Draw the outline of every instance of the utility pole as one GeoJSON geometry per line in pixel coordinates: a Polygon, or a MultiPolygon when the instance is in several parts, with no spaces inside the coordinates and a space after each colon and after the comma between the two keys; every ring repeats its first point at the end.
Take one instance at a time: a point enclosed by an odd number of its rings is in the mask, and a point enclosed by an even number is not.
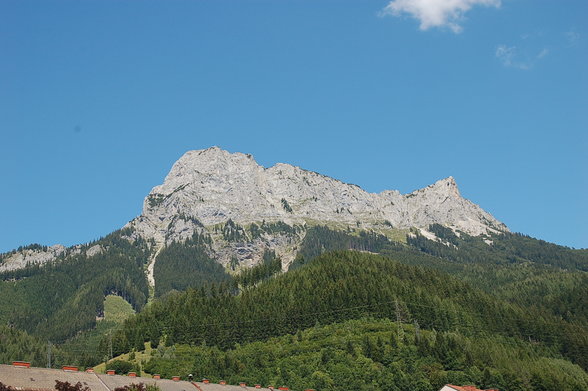
{"type": "Polygon", "coordinates": [[[113,356],[112,336],[112,335],[111,331],[109,334],[109,359],[112,360],[113,356]]]}
{"type": "Polygon", "coordinates": [[[51,343],[52,342],[48,341],[47,352],[47,368],[51,368],[52,367],[51,360],[51,343]]]}

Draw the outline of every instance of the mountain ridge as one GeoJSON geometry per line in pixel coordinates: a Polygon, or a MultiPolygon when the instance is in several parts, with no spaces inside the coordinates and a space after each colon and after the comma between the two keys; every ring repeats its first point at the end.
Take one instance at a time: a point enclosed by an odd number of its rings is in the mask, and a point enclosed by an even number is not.
{"type": "Polygon", "coordinates": [[[431,224],[440,223],[476,236],[488,232],[509,232],[507,227],[477,205],[461,196],[454,178],[450,176],[424,188],[403,195],[398,190],[385,190],[379,193],[369,193],[357,185],[349,184],[321,174],[284,163],[278,163],[268,169],[256,163],[252,155],[240,153],[231,153],[215,146],[207,149],[186,152],[173,166],[162,184],[154,187],[145,199],[142,215],[128,224],[138,230],[142,236],[161,242],[175,215],[184,214],[195,218],[206,226],[221,223],[229,219],[242,224],[264,221],[282,221],[303,224],[309,221],[338,222],[353,225],[360,224],[367,228],[385,221],[395,228],[425,227],[431,224]]]}
{"type": "MultiPolygon", "coordinates": [[[[374,194],[329,177],[283,163],[268,168],[260,167],[251,156],[214,149],[189,152],[174,165],[161,185],[155,186],[144,201],[144,213],[122,228],[96,241],[67,248],[31,245],[0,256],[1,267],[9,257],[23,255],[20,262],[32,266],[6,272],[0,269],[0,296],[7,298],[0,304],[0,322],[71,348],[61,359],[82,360],[93,365],[106,355],[111,342],[105,333],[99,341],[97,335],[114,330],[102,322],[105,295],[119,295],[140,314],[129,321],[126,333],[113,335],[112,344],[116,349],[143,349],[145,341],[171,343],[182,342],[183,331],[173,327],[190,323],[178,318],[182,313],[199,324],[219,324],[236,314],[233,307],[241,297],[248,297],[238,322],[259,320],[275,326],[274,336],[317,325],[313,313],[338,313],[320,321],[330,323],[361,315],[361,311],[342,316],[341,309],[387,302],[385,317],[399,320],[410,303],[417,304],[403,318],[431,331],[475,325],[499,338],[521,338],[548,335],[544,346],[585,368],[585,301],[588,254],[584,251],[572,250],[513,233],[481,208],[462,197],[452,176],[404,195],[393,189],[374,194]],[[282,311],[288,302],[296,320],[305,307],[308,323],[267,322],[267,319],[289,319],[282,311]],[[516,312],[521,315],[514,335],[504,335],[504,319],[516,312]],[[436,311],[422,311],[426,296],[437,289],[443,297],[430,300],[428,306],[436,311]],[[191,297],[188,307],[164,311],[183,297],[191,297]],[[91,353],[86,357],[77,356],[73,349],[79,344],[91,353]],[[231,305],[223,309],[207,300],[218,297],[231,305]],[[465,221],[475,228],[468,234],[456,224],[465,221]],[[406,270],[404,282],[395,280],[399,270],[406,270]],[[454,323],[447,324],[456,308],[468,308],[455,314],[454,323]],[[52,262],[46,255],[51,251],[60,252],[52,262]],[[553,330],[558,330],[556,344],[550,344],[553,330]],[[36,253],[43,261],[30,265],[36,253]],[[455,292],[459,297],[447,299],[448,292],[455,292]],[[315,281],[319,268],[324,277],[315,281]],[[158,317],[155,308],[165,309],[158,317]],[[332,279],[338,267],[339,278],[332,279]],[[205,315],[196,314],[203,307],[205,315]]],[[[206,336],[206,341],[225,346],[242,332],[266,336],[266,329],[251,331],[239,326],[218,341],[206,336]]]]}
{"type": "MultiPolygon", "coordinates": [[[[506,226],[476,204],[462,197],[454,178],[450,176],[423,188],[402,195],[398,190],[385,190],[379,193],[371,193],[354,184],[349,184],[322,174],[285,163],[279,163],[267,168],[258,164],[252,155],[238,152],[232,153],[215,146],[201,150],[192,150],[185,153],[175,162],[162,183],[154,187],[144,199],[142,213],[123,227],[132,231],[128,240],[141,239],[153,243],[152,256],[146,271],[150,282],[154,286],[154,263],[161,249],[174,242],[184,241],[196,234],[212,235],[214,244],[209,251],[218,262],[226,266],[236,257],[243,266],[253,266],[258,263],[266,249],[273,251],[283,260],[284,268],[288,267],[296,255],[296,249],[305,233],[266,233],[256,238],[250,237],[231,241],[217,232],[219,224],[237,223],[232,229],[238,231],[252,224],[285,224],[292,227],[300,226],[304,227],[320,224],[337,224],[341,229],[356,228],[380,231],[384,230],[416,228],[430,239],[436,237],[426,229],[430,224],[442,224],[454,230],[477,236],[490,233],[509,232],[506,226]]],[[[0,272],[22,268],[29,264],[44,264],[55,259],[67,249],[57,245],[4,254],[0,261],[0,272]]],[[[80,252],[80,244],[69,249],[74,252],[80,252]]],[[[89,257],[101,248],[88,252],[89,257]]]]}

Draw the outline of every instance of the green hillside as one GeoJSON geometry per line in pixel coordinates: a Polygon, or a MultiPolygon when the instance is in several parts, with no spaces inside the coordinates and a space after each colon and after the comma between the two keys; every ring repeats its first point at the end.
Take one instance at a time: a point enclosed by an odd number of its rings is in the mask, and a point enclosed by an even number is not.
{"type": "Polygon", "coordinates": [[[296,333],[242,345],[226,351],[209,345],[191,346],[187,345],[161,346],[152,352],[152,358],[144,365],[147,371],[165,376],[194,374],[198,378],[206,377],[215,382],[223,379],[234,385],[243,380],[249,384],[285,385],[295,390],[308,389],[342,391],[346,390],[437,391],[445,384],[474,384],[480,387],[512,391],[535,390],[563,390],[574,391],[588,389],[588,375],[580,367],[549,353],[535,344],[502,337],[467,337],[460,333],[420,330],[412,325],[395,323],[387,319],[369,319],[364,318],[322,326],[318,325],[296,333]]]}
{"type": "Polygon", "coordinates": [[[166,373],[180,370],[236,381],[277,383],[337,390],[349,384],[364,390],[388,388],[432,390],[443,382],[471,383],[517,390],[539,389],[539,384],[552,384],[546,389],[573,389],[584,384],[588,362],[588,292],[587,251],[570,249],[512,233],[474,237],[439,226],[428,227],[442,242],[430,240],[413,230],[404,242],[395,242],[380,233],[350,228],[338,230],[324,226],[291,227],[284,223],[242,227],[232,222],[217,227],[215,233],[233,241],[277,231],[304,237],[288,273],[281,272],[281,260],[271,251],[265,251],[262,264],[250,269],[236,269],[230,274],[210,256],[210,235],[197,234],[183,242],[169,244],[158,253],[154,271],[157,283],[154,300],[147,304],[148,288],[144,270],[151,254],[147,243],[134,239],[131,231],[118,231],[48,264],[0,274],[0,339],[1,362],[24,358],[45,367],[49,340],[53,365],[72,364],[91,367],[116,355],[142,351],[147,341],[157,348],[133,364],[148,371],[166,373]],[[349,374],[359,372],[379,377],[377,381],[362,377],[353,383],[349,374]],[[102,251],[91,257],[85,256],[85,249],[99,244],[102,251]],[[268,365],[254,349],[266,352],[275,364],[268,365]],[[195,358],[183,360],[184,353],[201,358],[202,366],[195,366],[195,358]],[[343,334],[337,343],[329,333],[343,334]]]}
{"type": "Polygon", "coordinates": [[[492,295],[526,307],[532,307],[570,321],[588,325],[588,273],[584,269],[588,262],[588,250],[575,250],[517,234],[499,234],[475,237],[462,233],[458,236],[451,230],[439,225],[433,225],[428,229],[436,234],[445,244],[428,239],[414,231],[407,238],[408,246],[390,241],[382,235],[363,231],[334,231],[324,226],[317,226],[309,229],[295,261],[289,269],[293,270],[326,251],[342,249],[354,249],[378,253],[405,264],[426,267],[450,274],[492,295]]]}
{"type": "Polygon", "coordinates": [[[523,341],[533,341],[553,354],[562,355],[586,369],[587,365],[588,332],[585,327],[567,322],[551,315],[501,300],[449,275],[420,267],[408,266],[384,257],[364,253],[347,251],[328,253],[318,257],[306,266],[282,275],[256,287],[246,290],[235,296],[225,289],[189,290],[155,302],[141,313],[127,321],[123,330],[116,335],[115,351],[121,353],[142,345],[144,341],[172,343],[205,344],[223,349],[232,348],[237,343],[251,342],[295,332],[319,324],[329,324],[369,316],[419,324],[420,329],[458,332],[466,336],[512,338],[523,341]]]}
{"type": "Polygon", "coordinates": [[[171,291],[180,291],[190,288],[196,288],[211,284],[230,280],[230,276],[227,274],[222,266],[208,255],[211,244],[211,238],[207,235],[200,235],[196,232],[192,237],[183,242],[175,242],[167,246],[160,251],[157,257],[154,269],[154,276],[157,283],[155,286],[155,295],[159,297],[171,291]]]}
{"type": "Polygon", "coordinates": [[[0,317],[0,324],[8,324],[35,335],[56,342],[62,342],[82,331],[96,327],[96,319],[104,310],[104,297],[112,292],[119,295],[131,303],[135,310],[139,310],[146,304],[148,296],[148,286],[143,270],[148,258],[147,244],[139,240],[131,242],[124,237],[125,231],[117,231],[98,241],[86,245],[78,252],[73,252],[43,267],[36,266],[0,274],[0,317]],[[85,249],[95,245],[100,245],[103,251],[91,257],[86,256],[85,249]]]}

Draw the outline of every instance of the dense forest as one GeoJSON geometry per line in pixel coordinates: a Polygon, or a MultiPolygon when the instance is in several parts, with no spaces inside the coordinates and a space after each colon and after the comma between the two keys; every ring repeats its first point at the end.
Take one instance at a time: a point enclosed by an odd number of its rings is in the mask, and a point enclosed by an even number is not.
{"type": "Polygon", "coordinates": [[[406,250],[406,247],[401,244],[389,240],[386,236],[369,231],[361,230],[351,230],[349,227],[346,231],[334,230],[326,226],[318,225],[309,228],[302,242],[294,261],[290,266],[289,270],[293,270],[301,266],[310,261],[317,256],[327,251],[353,249],[354,250],[374,252],[379,253],[386,249],[406,250]]]}
{"type": "Polygon", "coordinates": [[[297,387],[338,390],[351,383],[359,389],[401,389],[432,390],[443,382],[472,383],[509,390],[548,389],[576,390],[585,386],[588,363],[588,250],[575,250],[516,234],[491,234],[475,237],[434,224],[427,229],[439,238],[432,241],[413,229],[403,242],[394,241],[382,231],[367,231],[352,227],[338,231],[325,226],[292,226],[282,222],[251,224],[245,227],[230,221],[207,230],[203,228],[185,241],[170,243],[156,254],[154,299],[150,301],[145,271],[152,246],[125,229],[92,243],[68,250],[67,254],[48,264],[0,273],[0,360],[25,359],[44,367],[50,348],[54,363],[91,366],[122,353],[143,350],[145,341],[156,347],[149,362],[134,363],[137,369],[167,373],[173,365],[214,379],[222,377],[232,381],[281,383],[297,387]],[[212,234],[234,243],[265,238],[275,234],[303,238],[287,273],[282,273],[282,260],[267,249],[260,264],[247,270],[231,263],[226,270],[211,257],[212,234]],[[139,313],[122,323],[102,320],[105,297],[111,293],[125,299],[139,313]],[[377,377],[361,376],[353,381],[350,375],[359,371],[377,377]],[[91,246],[100,250],[86,255],[91,246]],[[181,364],[172,364],[171,356],[181,364]]]}
{"type": "Polygon", "coordinates": [[[588,331],[585,327],[567,322],[551,315],[522,307],[496,298],[457,279],[442,273],[420,267],[408,266],[384,257],[358,252],[327,252],[306,266],[282,275],[235,296],[224,285],[210,290],[189,290],[155,302],[141,313],[127,321],[123,330],[115,335],[115,351],[119,353],[140,348],[145,341],[199,345],[203,343],[225,349],[234,347],[236,343],[250,342],[294,332],[311,327],[317,323],[328,324],[369,316],[418,324],[421,329],[458,332],[471,337],[491,335],[530,341],[540,345],[554,354],[562,355],[584,368],[588,368],[588,331]]]}
{"type": "Polygon", "coordinates": [[[547,312],[572,322],[588,325],[588,275],[581,265],[588,263],[588,250],[574,250],[518,234],[495,234],[489,237],[475,237],[462,233],[457,234],[445,227],[433,224],[428,229],[437,235],[443,243],[425,238],[416,229],[407,237],[408,246],[390,240],[381,234],[363,231],[336,231],[324,226],[316,226],[309,229],[296,258],[289,270],[295,269],[323,252],[340,249],[353,249],[378,253],[405,264],[425,267],[450,274],[492,295],[526,307],[532,307],[542,312],[547,312]]]}
{"type": "Polygon", "coordinates": [[[396,323],[388,319],[363,318],[323,326],[318,324],[305,330],[262,341],[240,345],[225,351],[208,344],[160,346],[152,351],[152,356],[143,368],[150,373],[159,373],[165,376],[194,374],[196,378],[208,378],[214,382],[224,379],[230,384],[237,384],[242,381],[252,384],[259,383],[276,387],[284,385],[296,390],[310,389],[340,391],[348,390],[437,391],[445,384],[475,384],[481,387],[512,391],[532,390],[539,391],[574,391],[588,389],[588,375],[581,368],[555,356],[551,356],[536,344],[498,336],[468,337],[460,333],[422,330],[412,324],[396,323]]]}
{"type": "MultiPolygon", "coordinates": [[[[411,262],[452,274],[496,296],[524,306],[546,311],[569,321],[588,325],[588,274],[586,270],[588,263],[588,250],[575,250],[542,241],[523,235],[510,233],[494,234],[487,237],[473,237],[461,232],[459,237],[451,230],[438,224],[428,228],[442,241],[452,244],[447,245],[428,239],[417,233],[408,237],[408,243],[417,250],[433,255],[425,261],[411,262]]],[[[397,251],[383,251],[391,256],[402,257],[397,251]]]]}
{"type": "Polygon", "coordinates": [[[242,290],[255,285],[281,272],[282,268],[282,260],[276,256],[275,252],[270,250],[265,250],[262,257],[261,263],[251,268],[242,270],[239,274],[235,275],[232,280],[232,284],[235,291],[242,290]]]}
{"type": "Polygon", "coordinates": [[[4,325],[0,325],[0,363],[7,363],[17,359],[34,363],[38,366],[44,366],[47,359],[47,343],[39,338],[31,336],[24,331],[4,325]]]}
{"type": "Polygon", "coordinates": [[[469,263],[480,262],[498,264],[507,264],[529,262],[553,266],[563,269],[572,270],[588,271],[588,250],[576,250],[532,238],[525,235],[513,233],[501,233],[491,234],[475,237],[462,232],[458,234],[449,228],[435,223],[427,228],[441,241],[434,241],[426,238],[415,231],[414,235],[409,235],[407,239],[409,244],[422,251],[443,258],[451,259],[456,262],[469,263]]]}
{"type": "Polygon", "coordinates": [[[195,232],[192,237],[183,242],[175,242],[163,248],[157,256],[154,268],[154,277],[157,282],[155,289],[155,295],[159,297],[173,290],[180,291],[190,288],[195,288],[215,283],[225,282],[230,280],[230,276],[219,263],[210,258],[211,237],[208,235],[195,232]]]}
{"type": "Polygon", "coordinates": [[[126,232],[118,231],[104,238],[85,246],[80,251],[41,267],[37,266],[0,274],[0,323],[23,330],[31,334],[59,343],[71,338],[81,331],[96,327],[96,319],[103,311],[104,298],[107,294],[114,293],[126,299],[138,312],[146,303],[149,295],[147,282],[143,270],[148,258],[147,244],[138,239],[132,242],[124,237],[126,232]],[[85,250],[93,246],[101,246],[100,252],[88,258],[85,250]]]}

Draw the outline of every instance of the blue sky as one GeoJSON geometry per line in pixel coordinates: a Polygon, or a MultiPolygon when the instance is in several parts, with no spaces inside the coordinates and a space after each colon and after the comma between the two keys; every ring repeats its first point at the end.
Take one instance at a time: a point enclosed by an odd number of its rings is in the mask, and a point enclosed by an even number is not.
{"type": "Polygon", "coordinates": [[[356,184],[373,193],[392,188],[406,193],[453,174],[463,195],[478,204],[516,231],[568,246],[588,248],[588,49],[588,2],[571,0],[460,0],[448,9],[443,1],[251,0],[172,0],[160,1],[90,0],[58,1],[0,0],[0,252],[30,243],[69,245],[93,240],[118,228],[140,213],[143,199],[185,151],[217,145],[228,150],[250,153],[265,167],[282,161],[356,184]]]}

